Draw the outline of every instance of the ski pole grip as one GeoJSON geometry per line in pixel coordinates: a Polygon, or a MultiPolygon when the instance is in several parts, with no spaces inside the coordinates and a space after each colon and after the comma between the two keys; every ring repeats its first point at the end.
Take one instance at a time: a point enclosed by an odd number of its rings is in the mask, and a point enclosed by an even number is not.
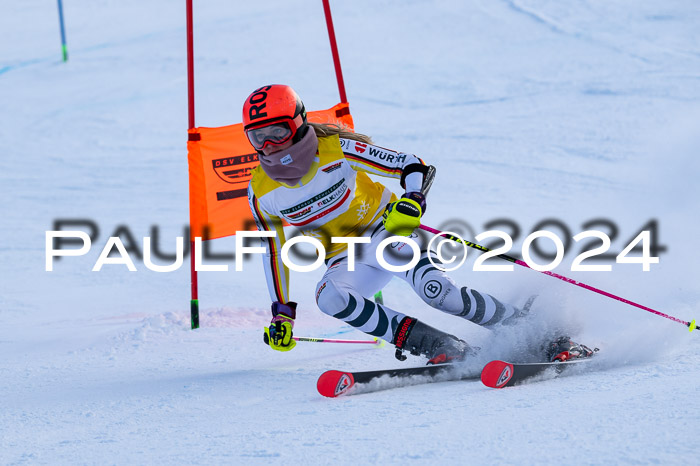
{"type": "Polygon", "coordinates": [[[426,198],[429,191],[432,186],[436,173],[436,169],[434,166],[430,165],[427,170],[423,180],[422,186],[420,191],[426,198]]]}

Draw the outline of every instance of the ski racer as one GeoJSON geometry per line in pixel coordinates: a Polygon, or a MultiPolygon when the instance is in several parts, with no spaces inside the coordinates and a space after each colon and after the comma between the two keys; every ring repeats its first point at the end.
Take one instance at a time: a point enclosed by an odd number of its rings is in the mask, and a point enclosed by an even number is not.
{"type": "MultiPolygon", "coordinates": [[[[433,364],[462,358],[474,351],[467,343],[390,307],[375,302],[369,299],[395,276],[405,281],[425,303],[438,310],[487,327],[517,318],[521,310],[490,295],[464,286],[460,287],[446,274],[430,262],[440,263],[433,251],[429,251],[413,230],[418,227],[428,205],[421,189],[428,167],[418,156],[375,146],[368,136],[345,131],[337,126],[307,122],[305,107],[295,90],[285,85],[268,85],[255,90],[246,100],[243,107],[244,129],[248,139],[259,155],[260,165],[254,169],[248,190],[250,208],[259,230],[274,232],[275,237],[261,238],[268,252],[263,258],[267,283],[272,302],[272,321],[264,330],[264,340],[273,350],[290,351],[296,343],[292,336],[297,304],[291,300],[288,284],[289,270],[282,261],[281,252],[285,239],[283,221],[321,242],[326,250],[326,271],[316,287],[316,304],[325,313],[343,321],[363,332],[396,345],[398,359],[404,359],[403,351],[426,356],[433,364]],[[420,244],[420,259],[413,269],[403,272],[392,272],[380,266],[375,256],[376,247],[385,237],[408,236],[420,244]],[[350,270],[348,244],[331,242],[331,237],[362,237],[368,243],[355,245],[354,271],[350,270]],[[398,179],[405,192],[399,198],[382,184],[372,181],[368,174],[398,179]]],[[[384,260],[393,265],[407,264],[413,256],[413,251],[405,242],[396,242],[385,249],[384,260]]]]}

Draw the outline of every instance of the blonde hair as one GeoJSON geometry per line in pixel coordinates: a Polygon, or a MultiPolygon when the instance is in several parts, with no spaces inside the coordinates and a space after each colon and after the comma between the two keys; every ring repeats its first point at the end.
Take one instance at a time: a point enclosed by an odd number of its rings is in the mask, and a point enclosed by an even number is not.
{"type": "Polygon", "coordinates": [[[336,124],[325,124],[308,122],[308,125],[312,127],[318,137],[325,137],[337,135],[341,138],[354,140],[370,144],[373,144],[371,137],[360,133],[356,133],[349,131],[347,131],[342,127],[336,124]]]}

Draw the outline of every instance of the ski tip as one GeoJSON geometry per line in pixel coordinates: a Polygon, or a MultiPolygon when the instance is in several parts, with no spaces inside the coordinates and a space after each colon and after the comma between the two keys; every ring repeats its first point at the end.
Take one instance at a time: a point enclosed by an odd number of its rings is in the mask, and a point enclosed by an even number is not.
{"type": "Polygon", "coordinates": [[[352,373],[333,370],[322,373],[317,382],[317,389],[320,394],[326,397],[337,397],[347,393],[350,388],[354,385],[354,379],[352,373]]]}
{"type": "Polygon", "coordinates": [[[496,360],[488,363],[483,369],[481,373],[481,381],[485,386],[493,388],[502,388],[506,386],[513,376],[514,370],[512,364],[500,360],[496,360]]]}

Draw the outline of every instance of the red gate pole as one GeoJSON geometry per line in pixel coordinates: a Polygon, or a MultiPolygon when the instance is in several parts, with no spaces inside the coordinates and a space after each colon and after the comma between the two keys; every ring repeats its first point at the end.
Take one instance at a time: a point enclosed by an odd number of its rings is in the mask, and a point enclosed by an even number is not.
{"type": "Polygon", "coordinates": [[[340,97],[342,103],[347,103],[347,99],[345,89],[342,72],[333,25],[332,17],[330,9],[329,0],[322,0],[325,14],[331,48],[335,69],[338,85],[340,97]]]}
{"type": "MultiPolygon", "coordinates": [[[[193,0],[186,0],[186,18],[187,40],[187,68],[188,90],[188,129],[195,129],[195,111],[194,88],[193,35],[193,0]]],[[[195,245],[191,238],[190,243],[191,287],[191,300],[190,304],[191,318],[191,328],[195,329],[199,328],[198,278],[195,268],[195,245]]],[[[192,235],[190,225],[190,236],[192,235]]]]}

